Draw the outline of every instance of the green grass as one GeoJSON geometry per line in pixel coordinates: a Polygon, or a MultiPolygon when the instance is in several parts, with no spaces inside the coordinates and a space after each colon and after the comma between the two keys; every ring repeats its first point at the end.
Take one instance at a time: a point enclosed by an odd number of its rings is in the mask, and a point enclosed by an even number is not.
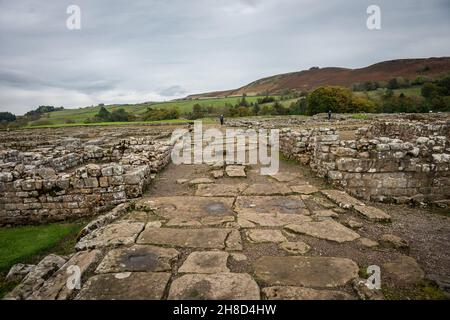
{"type": "Polygon", "coordinates": [[[351,117],[351,118],[361,120],[365,120],[369,119],[369,115],[364,113],[356,113],[358,114],[353,114],[351,117]]]}
{"type": "MultiPolygon", "coordinates": [[[[421,95],[421,86],[412,86],[414,87],[398,89],[394,89],[393,92],[395,96],[399,96],[402,92],[405,96],[412,97],[420,97],[421,95]]],[[[388,89],[378,89],[378,90],[363,92],[354,92],[355,95],[364,98],[368,98],[372,100],[379,101],[388,89]]]]}
{"type": "MultiPolygon", "coordinates": [[[[180,100],[164,102],[151,102],[138,104],[120,105],[109,105],[104,107],[110,111],[122,108],[126,111],[137,116],[140,116],[146,113],[148,107],[168,109],[175,108],[182,114],[192,111],[194,105],[199,104],[203,106],[223,107],[227,103],[235,105],[241,97],[228,97],[224,98],[195,99],[189,100],[180,100]]],[[[48,125],[58,125],[65,124],[70,125],[83,123],[88,119],[94,117],[99,112],[100,108],[99,106],[93,106],[76,109],[67,109],[49,113],[37,121],[37,127],[48,127],[48,125]],[[40,125],[38,124],[43,121],[48,121],[48,124],[40,125]],[[74,123],[66,123],[70,121],[74,123]]],[[[249,96],[245,99],[249,102],[255,102],[263,96],[249,96]]],[[[292,102],[288,100],[281,103],[286,104],[292,102]]],[[[33,122],[29,124],[33,127],[33,122]]]]}
{"type": "MultiPolygon", "coordinates": [[[[4,271],[8,271],[11,266],[20,262],[28,262],[34,256],[58,245],[65,238],[71,235],[76,235],[82,228],[82,223],[56,223],[46,225],[5,228],[0,228],[0,272],[4,271]]],[[[68,248],[57,248],[64,251],[68,248]]]]}
{"type": "MultiPolygon", "coordinates": [[[[137,125],[156,124],[161,123],[170,125],[171,124],[186,124],[195,120],[179,119],[170,119],[168,120],[143,121],[125,122],[108,122],[86,123],[81,122],[79,123],[62,123],[43,125],[29,125],[23,128],[26,129],[31,129],[54,128],[73,127],[86,126],[112,126],[133,125],[137,125]]],[[[205,124],[209,124],[217,122],[217,120],[213,118],[204,118],[200,120],[205,124]]]]}
{"type": "Polygon", "coordinates": [[[76,242],[76,237],[84,225],[81,221],[71,223],[59,223],[35,226],[29,226],[6,228],[0,228],[0,299],[17,285],[17,283],[5,282],[5,277],[10,268],[17,263],[23,263],[34,264],[39,262],[46,254],[53,253],[61,255],[65,255],[70,253],[74,250],[74,246],[76,242]]]}
{"type": "Polygon", "coordinates": [[[449,299],[439,287],[434,283],[430,281],[425,280],[420,283],[414,286],[406,288],[402,288],[389,286],[382,286],[381,289],[386,300],[447,300],[449,299]]]}

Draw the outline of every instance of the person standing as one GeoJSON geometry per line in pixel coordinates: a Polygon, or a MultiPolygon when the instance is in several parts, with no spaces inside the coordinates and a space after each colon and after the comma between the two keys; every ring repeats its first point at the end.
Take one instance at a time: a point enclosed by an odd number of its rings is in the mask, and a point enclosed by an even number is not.
{"type": "Polygon", "coordinates": [[[332,112],[330,109],[328,112],[328,119],[330,122],[331,118],[332,112]]]}
{"type": "Polygon", "coordinates": [[[219,116],[221,127],[224,123],[224,117],[222,113],[220,116],[220,118],[219,116]]]}

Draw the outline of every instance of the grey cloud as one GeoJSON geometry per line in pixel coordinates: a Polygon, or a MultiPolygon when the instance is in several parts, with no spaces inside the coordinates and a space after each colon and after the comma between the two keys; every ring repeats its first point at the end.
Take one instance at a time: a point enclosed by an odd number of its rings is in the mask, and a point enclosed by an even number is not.
{"type": "Polygon", "coordinates": [[[177,85],[173,85],[173,86],[168,87],[160,91],[159,94],[166,97],[170,97],[182,95],[186,94],[186,90],[181,87],[182,86],[177,85]]]}
{"type": "Polygon", "coordinates": [[[137,102],[181,97],[187,94],[235,88],[262,77],[319,66],[360,67],[387,59],[449,55],[450,7],[447,0],[402,0],[396,1],[380,0],[374,1],[382,8],[382,30],[370,32],[365,26],[367,6],[373,4],[372,0],[223,0],[137,0],[130,2],[118,0],[78,0],[82,15],[82,30],[70,31],[65,28],[67,6],[73,2],[55,0],[43,1],[36,0],[0,1],[0,110],[14,110],[20,114],[40,104],[50,104],[76,107],[98,103],[137,102]]]}

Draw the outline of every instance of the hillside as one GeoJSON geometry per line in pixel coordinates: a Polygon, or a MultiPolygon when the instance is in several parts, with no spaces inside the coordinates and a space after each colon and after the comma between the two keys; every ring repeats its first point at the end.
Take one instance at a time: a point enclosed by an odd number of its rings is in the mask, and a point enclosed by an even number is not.
{"type": "Polygon", "coordinates": [[[442,57],[440,58],[414,59],[405,59],[386,61],[375,64],[367,67],[356,69],[339,68],[335,67],[317,68],[312,68],[308,70],[277,75],[257,80],[238,89],[190,95],[185,99],[195,99],[211,97],[240,96],[244,94],[250,95],[263,94],[267,92],[271,94],[279,93],[286,89],[303,90],[309,90],[324,85],[336,85],[348,87],[357,82],[372,81],[387,81],[396,77],[402,77],[406,79],[413,80],[420,75],[432,78],[450,72],[450,57],[442,57]]]}

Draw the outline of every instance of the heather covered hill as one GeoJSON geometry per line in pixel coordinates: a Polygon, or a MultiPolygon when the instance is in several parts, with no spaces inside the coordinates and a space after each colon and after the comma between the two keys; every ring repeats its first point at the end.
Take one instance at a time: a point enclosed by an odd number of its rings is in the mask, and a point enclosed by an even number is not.
{"type": "Polygon", "coordinates": [[[326,85],[336,85],[350,87],[355,83],[369,81],[388,81],[393,78],[402,77],[409,80],[413,80],[420,76],[434,78],[450,72],[450,57],[443,57],[439,58],[415,59],[403,59],[380,62],[364,68],[354,69],[331,67],[322,68],[314,67],[308,70],[277,75],[257,80],[238,89],[223,91],[219,91],[188,96],[190,99],[210,97],[239,96],[243,94],[252,95],[268,93],[272,94],[291,89],[298,90],[309,90],[326,85]]]}

